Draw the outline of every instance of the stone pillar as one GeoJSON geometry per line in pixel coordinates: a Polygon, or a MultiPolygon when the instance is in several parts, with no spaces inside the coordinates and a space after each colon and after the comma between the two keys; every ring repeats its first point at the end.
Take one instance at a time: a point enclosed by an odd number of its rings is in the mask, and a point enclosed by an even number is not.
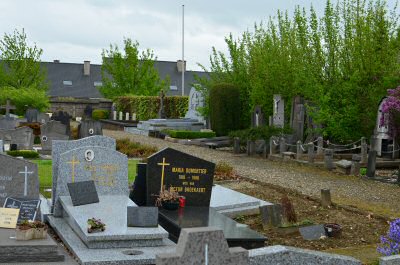
{"type": "Polygon", "coordinates": [[[279,142],[280,146],[280,154],[283,158],[283,154],[286,150],[286,145],[285,138],[283,137],[281,137],[279,142]]]}
{"type": "Polygon", "coordinates": [[[136,117],[137,119],[136,115],[137,117],[136,113],[132,113],[132,121],[136,121],[136,117]]]}
{"type": "Polygon", "coordinates": [[[275,151],[276,147],[274,143],[275,139],[275,138],[273,135],[270,139],[270,155],[276,154],[275,153],[275,151]]]}
{"type": "Polygon", "coordinates": [[[324,158],[325,166],[328,170],[332,170],[334,168],[333,159],[333,150],[331,149],[326,149],[324,153],[324,158]]]}
{"type": "Polygon", "coordinates": [[[263,153],[262,154],[263,158],[267,158],[268,152],[267,151],[267,147],[268,147],[266,142],[267,141],[263,140],[264,142],[263,149],[263,153]]]}
{"type": "Polygon", "coordinates": [[[323,137],[318,137],[317,140],[317,155],[322,155],[323,153],[323,137]]]}
{"type": "Polygon", "coordinates": [[[260,206],[259,208],[263,226],[264,230],[265,229],[272,226],[273,227],[277,227],[281,226],[282,222],[282,206],[279,204],[276,204],[272,205],[268,205],[260,206]]]}
{"type": "Polygon", "coordinates": [[[331,197],[330,190],[328,189],[321,189],[321,203],[322,207],[327,207],[331,206],[332,202],[331,201],[331,197]]]}
{"type": "Polygon", "coordinates": [[[239,154],[240,152],[240,138],[238,137],[234,137],[233,141],[234,147],[234,154],[239,154]]]}
{"type": "Polygon", "coordinates": [[[129,115],[130,117],[129,112],[126,112],[125,116],[125,120],[128,121],[129,121],[129,115]]]}
{"type": "Polygon", "coordinates": [[[120,110],[119,115],[119,119],[120,121],[123,120],[123,114],[120,110]]]}
{"type": "Polygon", "coordinates": [[[4,151],[4,149],[3,140],[0,140],[0,153],[3,153],[4,151]]]}
{"type": "Polygon", "coordinates": [[[113,111],[113,120],[117,120],[117,111],[113,111]]]}
{"type": "Polygon", "coordinates": [[[361,156],[362,155],[354,154],[352,156],[352,163],[350,171],[350,175],[354,175],[356,176],[360,175],[360,166],[361,156]]]}
{"type": "Polygon", "coordinates": [[[368,146],[366,140],[365,136],[364,138],[363,136],[361,139],[361,163],[367,163],[368,151],[368,146]]]}
{"type": "Polygon", "coordinates": [[[308,144],[308,162],[310,163],[314,163],[314,145],[312,142],[308,144]]]}
{"type": "Polygon", "coordinates": [[[247,155],[249,156],[254,155],[255,151],[255,142],[251,140],[248,140],[247,143],[247,155]]]}
{"type": "Polygon", "coordinates": [[[302,152],[303,154],[301,147],[302,142],[299,140],[298,142],[297,140],[296,147],[296,160],[300,160],[301,156],[302,152]]]}
{"type": "Polygon", "coordinates": [[[367,177],[370,178],[374,178],[375,176],[376,165],[376,161],[377,151],[373,150],[371,150],[370,152],[369,150],[368,156],[367,173],[367,177]]]}

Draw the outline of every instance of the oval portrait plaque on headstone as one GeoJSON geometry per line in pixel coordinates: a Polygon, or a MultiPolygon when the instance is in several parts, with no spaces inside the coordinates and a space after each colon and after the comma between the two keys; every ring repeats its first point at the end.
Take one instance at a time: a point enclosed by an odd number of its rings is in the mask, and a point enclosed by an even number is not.
{"type": "Polygon", "coordinates": [[[89,134],[92,135],[94,134],[94,129],[92,128],[89,129],[89,134]]]}
{"type": "Polygon", "coordinates": [[[94,153],[93,150],[86,150],[85,153],[85,160],[89,162],[93,161],[94,157],[94,153]]]}
{"type": "Polygon", "coordinates": [[[48,140],[47,136],[42,136],[42,141],[45,142],[48,140]]]}

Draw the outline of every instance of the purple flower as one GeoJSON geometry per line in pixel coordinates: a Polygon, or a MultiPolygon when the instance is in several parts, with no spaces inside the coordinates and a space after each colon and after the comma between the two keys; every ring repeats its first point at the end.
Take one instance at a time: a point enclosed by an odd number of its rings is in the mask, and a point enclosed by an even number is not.
{"type": "Polygon", "coordinates": [[[377,248],[377,251],[385,256],[396,255],[400,253],[400,219],[397,219],[390,223],[390,225],[389,230],[386,236],[381,236],[380,241],[381,239],[381,242],[377,248]]]}

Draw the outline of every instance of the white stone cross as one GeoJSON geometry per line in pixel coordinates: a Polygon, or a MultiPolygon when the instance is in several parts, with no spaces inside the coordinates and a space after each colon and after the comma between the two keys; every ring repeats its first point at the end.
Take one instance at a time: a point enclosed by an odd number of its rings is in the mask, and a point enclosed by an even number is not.
{"type": "Polygon", "coordinates": [[[33,172],[28,172],[28,169],[26,165],[25,167],[25,171],[22,171],[18,173],[20,174],[24,174],[25,178],[24,189],[24,196],[27,196],[28,184],[28,174],[32,174],[35,172],[31,171],[33,172]]]}

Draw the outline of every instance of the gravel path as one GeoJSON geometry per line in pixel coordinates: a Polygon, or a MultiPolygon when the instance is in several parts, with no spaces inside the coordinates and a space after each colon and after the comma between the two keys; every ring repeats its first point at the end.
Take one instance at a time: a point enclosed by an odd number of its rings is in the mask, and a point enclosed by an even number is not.
{"type": "Polygon", "coordinates": [[[398,203],[400,187],[396,185],[361,179],[353,176],[345,176],[314,167],[299,164],[291,162],[280,162],[272,161],[258,157],[249,157],[245,155],[235,155],[233,152],[214,150],[202,147],[184,145],[144,136],[135,135],[120,131],[103,130],[104,135],[116,138],[129,138],[134,141],[155,146],[160,149],[170,147],[199,157],[217,163],[223,160],[233,166],[235,170],[239,175],[243,176],[296,191],[308,196],[316,198],[320,197],[320,190],[324,188],[330,188],[333,201],[339,204],[353,206],[363,210],[369,211],[389,217],[400,217],[400,203],[398,203]]]}

